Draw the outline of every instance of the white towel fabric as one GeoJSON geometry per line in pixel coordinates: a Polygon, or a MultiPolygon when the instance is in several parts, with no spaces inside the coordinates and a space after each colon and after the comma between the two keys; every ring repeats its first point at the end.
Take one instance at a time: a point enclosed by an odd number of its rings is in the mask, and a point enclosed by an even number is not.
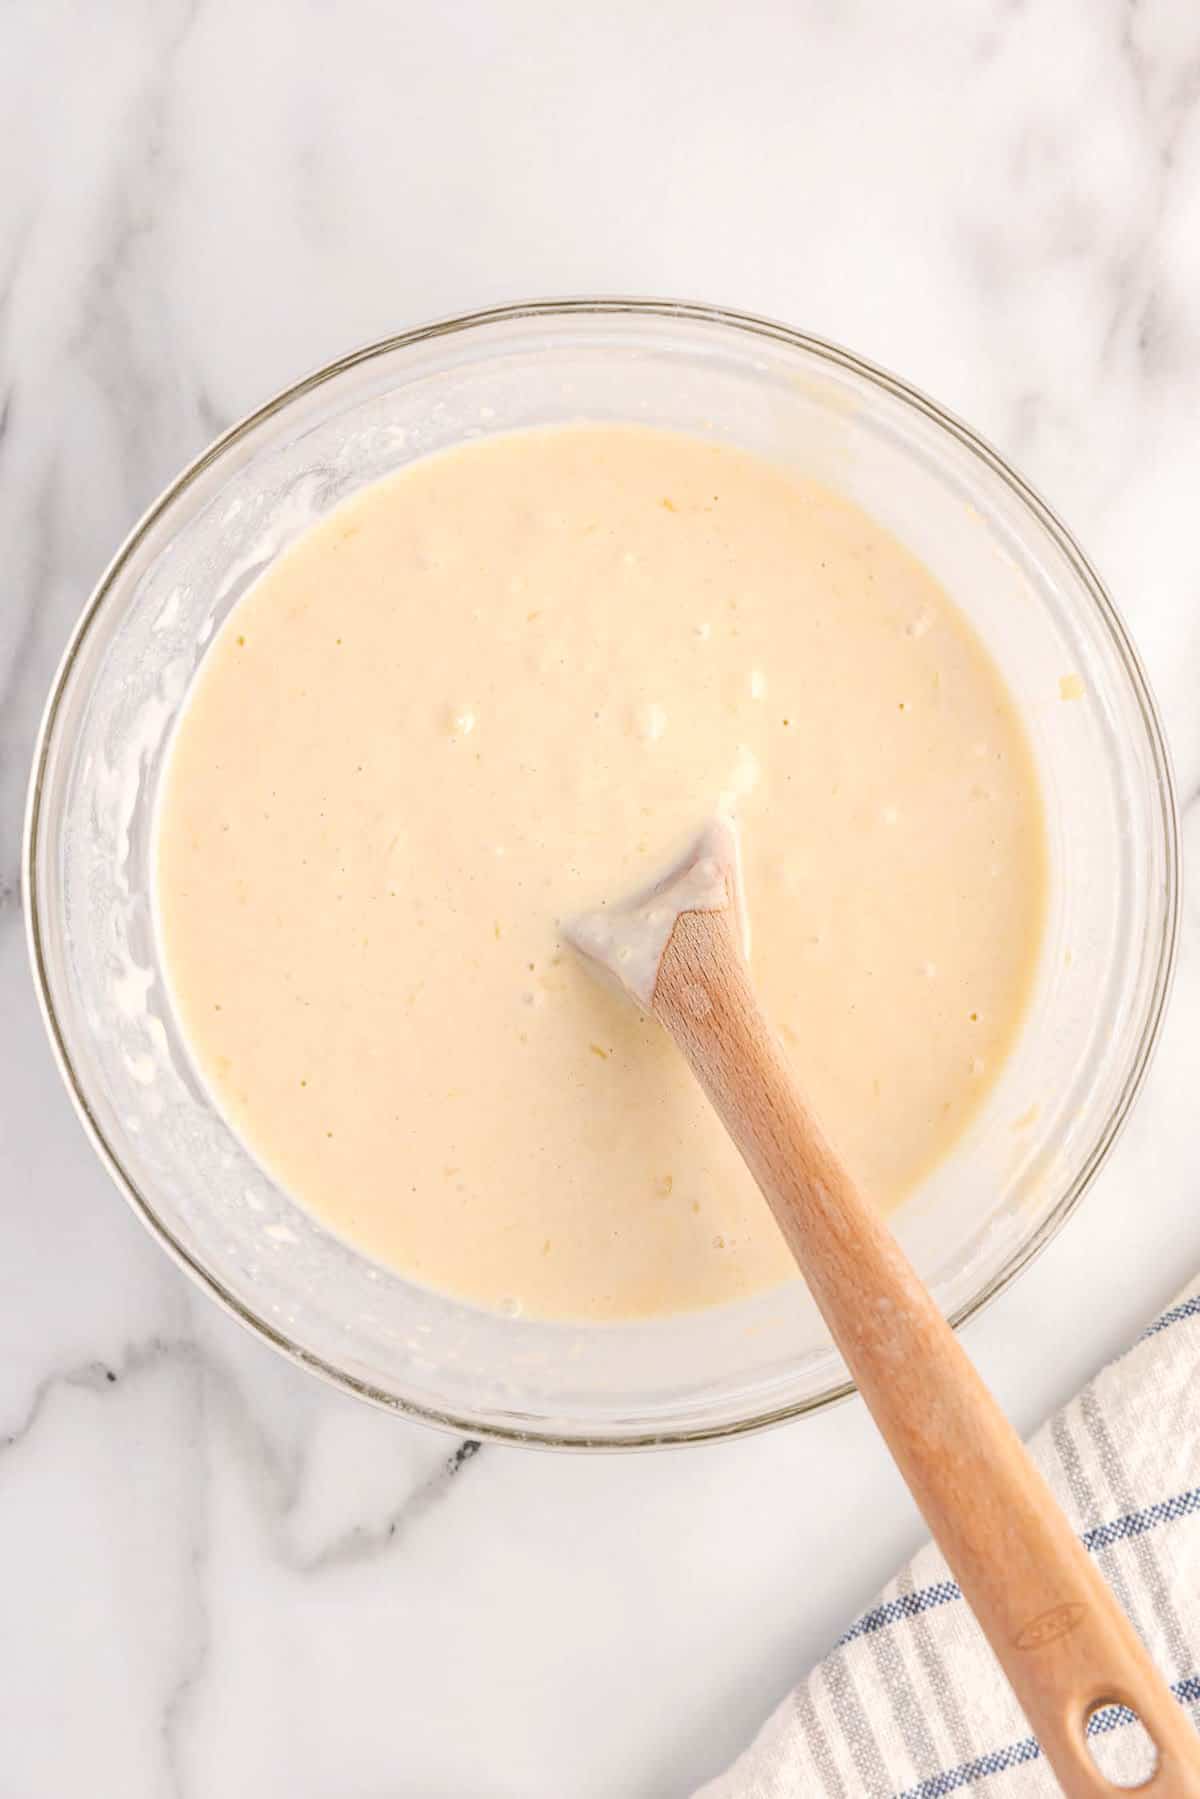
{"type": "MultiPolygon", "coordinates": [[[[704,1786],[695,1799],[939,1799],[980,1793],[990,1799],[1053,1799],[1061,1790],[940,1554],[930,1545],[920,1552],[768,1721],[753,1744],[726,1774],[704,1786]]],[[[1036,1435],[1030,1449],[1069,1517],[1194,1722],[1200,1725],[1200,1393],[1200,1275],[1160,1319],[1036,1435]]],[[[1090,1727],[1094,1755],[1109,1780],[1128,1787],[1147,1774],[1145,1741],[1132,1714],[1116,1706],[1095,1715],[1090,1727]]]]}

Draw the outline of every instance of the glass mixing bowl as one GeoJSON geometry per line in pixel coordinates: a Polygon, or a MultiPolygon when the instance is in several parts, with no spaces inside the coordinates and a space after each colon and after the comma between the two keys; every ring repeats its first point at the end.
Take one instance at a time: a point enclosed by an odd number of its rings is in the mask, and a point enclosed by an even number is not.
{"type": "Polygon", "coordinates": [[[952,1319],[966,1319],[1016,1276],[1076,1206],[1112,1144],[1146,1069],[1170,981],[1178,912],[1176,821],[1167,751],[1144,674],[1119,618],[1084,555],[1045,506],[985,443],[916,392],[843,351],[768,321],[689,304],[574,300],[509,307],[416,330],[351,355],[294,386],[227,433],[175,481],[130,535],[87,605],[55,681],[35,758],[25,841],[31,957],[49,1031],[72,1098],[99,1153],[138,1214],[201,1286],[276,1347],[356,1394],[461,1432],[560,1445],[641,1445],[716,1438],[814,1410],[849,1391],[844,1366],[800,1284],[719,1309],[640,1323],[577,1326],[495,1316],[409,1282],[357,1254],[277,1188],[226,1124],[195,1074],[167,996],[151,898],[153,822],[165,751],[208,642],[241,593],[299,532],[359,487],[428,452],[495,432],[578,419],[647,421],[735,443],[792,465],[854,498],[922,558],[973,622],[1007,679],[1030,733],[1044,791],[1052,865],[1048,925],[1035,992],[1018,1045],[964,1139],[896,1215],[897,1235],[952,1319]]]}

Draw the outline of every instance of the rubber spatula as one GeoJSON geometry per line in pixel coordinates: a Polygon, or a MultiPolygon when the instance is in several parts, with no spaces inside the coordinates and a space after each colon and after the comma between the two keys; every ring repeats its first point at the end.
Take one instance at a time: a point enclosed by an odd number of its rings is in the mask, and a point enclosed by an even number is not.
{"type": "Polygon", "coordinates": [[[1154,1772],[1138,1790],[1159,1799],[1200,1799],[1200,1740],[945,1319],[882,1220],[843,1166],[807,1106],[796,1074],[760,1008],[749,969],[735,829],[723,819],[708,826],[685,861],[652,891],[576,919],[568,933],[574,944],[670,1032],[760,1187],[863,1397],[1069,1799],[1092,1799],[1118,1791],[1092,1759],[1086,1736],[1087,1719],[1105,1705],[1125,1705],[1139,1717],[1157,1752],[1154,1772]]]}

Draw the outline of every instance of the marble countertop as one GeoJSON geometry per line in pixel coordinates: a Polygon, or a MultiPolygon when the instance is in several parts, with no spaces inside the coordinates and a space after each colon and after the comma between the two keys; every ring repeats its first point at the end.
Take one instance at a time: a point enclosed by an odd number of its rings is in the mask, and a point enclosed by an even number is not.
{"type": "MultiPolygon", "coordinates": [[[[1094,555],[1136,634],[1165,714],[1179,775],[1188,861],[1200,853],[1200,585],[1193,539],[1200,473],[1200,15],[1180,0],[982,0],[889,7],[806,0],[664,0],[575,8],[548,0],[352,1],[337,9],[314,0],[13,0],[0,17],[0,542],[0,1349],[0,1794],[5,1799],[251,1799],[679,1799],[723,1762],[924,1533],[859,1405],[728,1446],[638,1457],[572,1457],[466,1445],[374,1412],[307,1379],[222,1316],[169,1264],[125,1207],[86,1145],[50,1062],[25,966],[18,844],[28,752],[54,664],[88,590],[126,528],[176,469],[231,419],[336,352],[435,315],[543,293],[634,292],[712,299],[786,318],[894,368],[975,424],[1039,485],[1094,555]]],[[[1064,1397],[1200,1264],[1200,1133],[1196,1133],[1200,916],[1190,898],[1166,1037],[1132,1122],[1083,1209],[1021,1282],[970,1329],[970,1347],[1023,1430],[1064,1397]]]]}

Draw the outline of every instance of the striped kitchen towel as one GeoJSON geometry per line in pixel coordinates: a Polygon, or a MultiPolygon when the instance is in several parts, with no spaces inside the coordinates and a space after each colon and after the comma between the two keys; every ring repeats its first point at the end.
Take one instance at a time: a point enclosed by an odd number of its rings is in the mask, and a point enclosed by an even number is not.
{"type": "MultiPolygon", "coordinates": [[[[980,1793],[990,1799],[1052,1799],[1061,1791],[940,1554],[930,1545],[921,1551],[773,1715],[752,1745],[726,1774],[703,1787],[694,1799],[936,1799],[980,1793]]],[[[1197,1726],[1200,1720],[1200,1275],[1141,1338],[1036,1435],[1030,1448],[1079,1533],[1197,1726]]],[[[1128,1787],[1148,1775],[1146,1740],[1130,1712],[1112,1706],[1094,1715],[1089,1728],[1094,1756],[1109,1780],[1128,1787]]]]}

